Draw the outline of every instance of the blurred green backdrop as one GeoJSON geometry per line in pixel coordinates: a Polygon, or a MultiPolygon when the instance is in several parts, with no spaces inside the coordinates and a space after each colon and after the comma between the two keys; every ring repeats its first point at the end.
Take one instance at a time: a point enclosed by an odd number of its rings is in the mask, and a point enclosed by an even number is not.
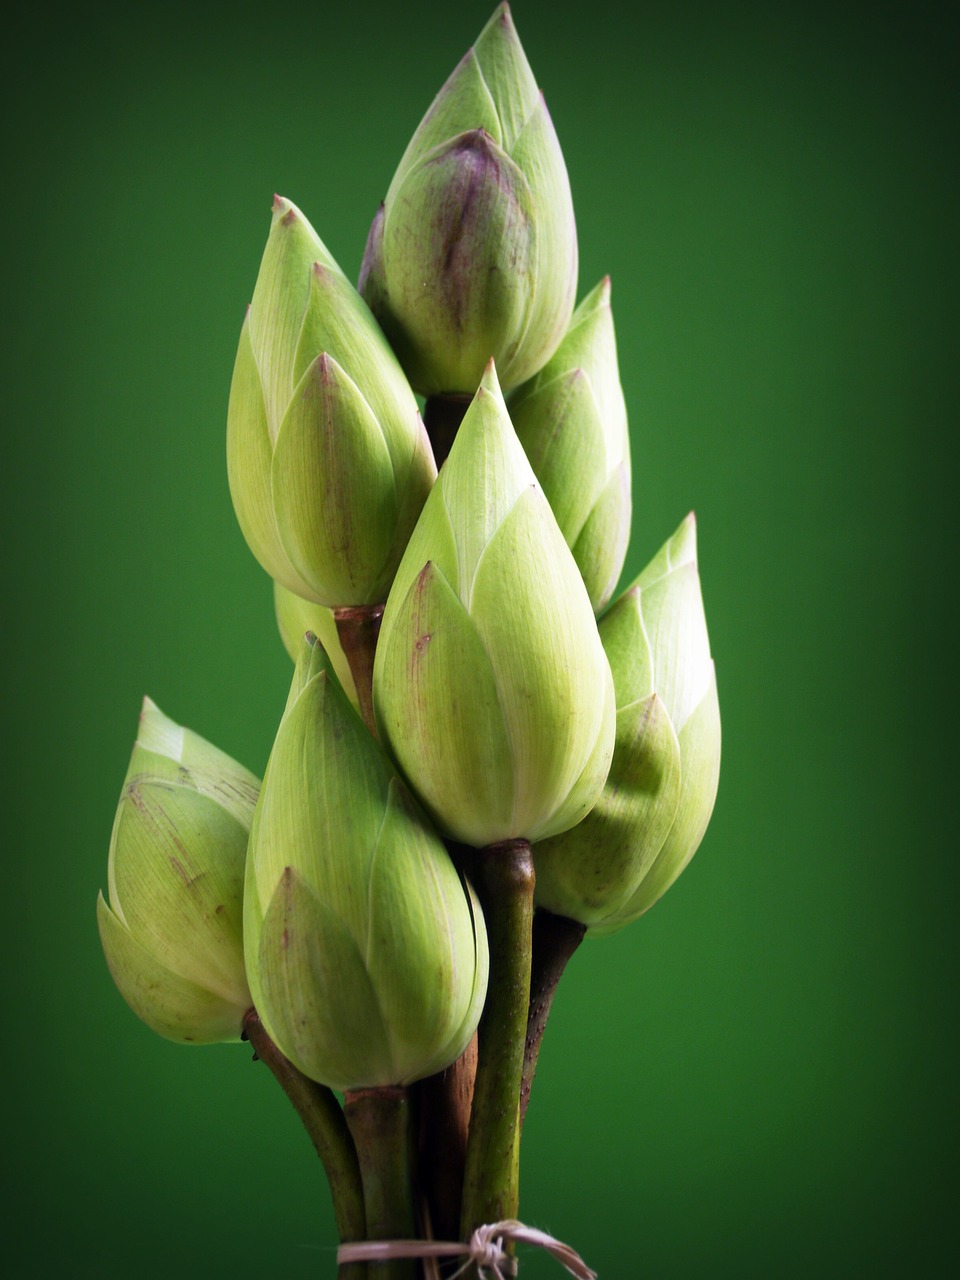
{"type": "MultiPolygon", "coordinates": [[[[523,1217],[570,1240],[607,1280],[948,1275],[955,1194],[953,715],[953,516],[957,286],[953,14],[925,4],[515,2],[515,19],[561,135],[579,219],[582,293],[609,271],[636,459],[632,576],[692,506],[700,518],[701,568],[724,716],[724,762],[715,820],[691,869],[653,913],[615,938],[583,948],[560,992],[529,1117],[523,1163],[523,1217]]],[[[93,919],[113,814],[143,694],[260,772],[290,679],[265,580],[235,526],[224,477],[224,414],[236,340],[278,190],[302,206],[348,273],[357,271],[369,220],[422,110],[486,19],[493,0],[330,3],[94,5],[58,15],[38,7],[16,19],[2,91],[7,135],[4,530],[7,564],[8,927],[3,1037],[11,1195],[5,1250],[15,1274],[113,1277],[333,1276],[333,1225],[320,1169],[282,1096],[245,1047],[186,1050],[157,1039],[128,1013],[106,972],[93,919]]],[[[560,1275],[554,1262],[530,1255],[523,1276],[560,1275]]]]}

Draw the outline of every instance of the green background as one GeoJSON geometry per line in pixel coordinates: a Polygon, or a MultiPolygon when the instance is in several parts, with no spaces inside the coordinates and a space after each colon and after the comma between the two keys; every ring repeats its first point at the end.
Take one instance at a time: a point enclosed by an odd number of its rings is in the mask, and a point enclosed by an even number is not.
{"type": "MultiPolygon", "coordinates": [[[[655,911],[615,938],[586,946],[570,966],[548,1034],[524,1143],[522,1217],[571,1241],[607,1280],[948,1275],[955,1205],[955,840],[953,475],[958,381],[954,46],[949,10],[918,4],[516,2],[514,16],[562,140],[578,212],[582,294],[609,271],[635,458],[632,576],[693,506],[699,515],[701,569],[724,720],[724,758],[716,817],[691,868],[655,911]]],[[[18,1275],[129,1277],[333,1276],[333,1223],[319,1167],[285,1100],[245,1047],[183,1049],[156,1038],[128,1012],[106,973],[94,921],[112,818],[144,694],[257,771],[262,770],[291,674],[273,624],[269,586],[237,531],[224,478],[224,415],[236,342],[278,190],[302,206],[349,275],[357,271],[369,220],[420,114],[488,16],[488,4],[284,4],[108,6],[22,13],[8,45],[2,108],[6,133],[3,518],[6,559],[7,912],[3,1044],[9,1188],[4,1251],[18,1275]]],[[[524,1277],[561,1275],[549,1259],[528,1257],[524,1277]]]]}

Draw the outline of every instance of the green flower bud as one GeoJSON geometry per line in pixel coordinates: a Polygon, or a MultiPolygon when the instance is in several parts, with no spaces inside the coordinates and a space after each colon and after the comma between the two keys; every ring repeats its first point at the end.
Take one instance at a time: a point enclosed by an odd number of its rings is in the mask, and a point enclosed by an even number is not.
{"type": "Polygon", "coordinates": [[[250,838],[244,908],[247,967],[256,1008],[275,1043],[309,1077],[339,1090],[406,1084],[444,1069],[461,1054],[477,1026],[486,991],[488,952],[482,913],[472,890],[458,874],[443,845],[342,692],[321,646],[310,636],[304,644],[264,780],[250,838]]]}
{"type": "Polygon", "coordinates": [[[297,595],[332,607],[374,603],[384,600],[401,554],[437,472],[413,393],[375,320],[298,208],[277,196],[269,236],[252,301],[241,333],[228,410],[228,479],[239,524],[253,553],[271,576],[297,595]]]}
{"type": "Polygon", "coordinates": [[[552,122],[516,33],[507,4],[501,5],[445,84],[410,141],[370,231],[359,287],[383,326],[416,390],[428,395],[443,392],[474,393],[489,358],[494,357],[505,389],[525,381],[549,358],[565,332],[573,308],[577,275],[577,239],[568,177],[552,122]]]}
{"type": "Polygon", "coordinates": [[[218,749],[168,718],[148,699],[144,700],[138,733],[116,815],[109,849],[108,880],[109,907],[101,894],[97,906],[101,940],[110,972],[129,1007],[151,1028],[169,1039],[190,1043],[208,1043],[239,1039],[244,1015],[252,1003],[245,975],[242,940],[242,901],[247,838],[259,790],[259,780],[218,749]]]}
{"type": "Polygon", "coordinates": [[[595,612],[599,612],[611,596],[621,572],[629,540],[631,512],[629,439],[625,401],[620,383],[610,297],[610,282],[608,276],[578,305],[565,338],[549,362],[509,398],[509,410],[515,429],[583,576],[595,612]]]}
{"type": "Polygon", "coordinates": [[[580,921],[598,933],[610,933],[645,912],[670,887],[697,850],[713,809],[719,777],[720,727],[714,666],[711,658],[696,559],[696,526],[692,512],[644,571],[608,611],[598,626],[613,672],[617,701],[616,747],[607,783],[594,809],[576,829],[535,846],[537,903],[554,912],[580,921]]]}
{"type": "Polygon", "coordinates": [[[615,711],[612,679],[582,578],[512,428],[491,362],[405,552],[385,609],[374,669],[374,704],[381,738],[445,834],[478,847],[513,838],[541,839],[574,825],[590,810],[604,782],[612,754],[615,711]]]}
{"type": "Polygon", "coordinates": [[[331,608],[304,600],[274,581],[274,603],[278,627],[282,641],[292,661],[297,662],[305,634],[309,632],[316,636],[330,659],[339,683],[353,704],[358,705],[355,683],[346,657],[340,644],[336,621],[331,608]]]}

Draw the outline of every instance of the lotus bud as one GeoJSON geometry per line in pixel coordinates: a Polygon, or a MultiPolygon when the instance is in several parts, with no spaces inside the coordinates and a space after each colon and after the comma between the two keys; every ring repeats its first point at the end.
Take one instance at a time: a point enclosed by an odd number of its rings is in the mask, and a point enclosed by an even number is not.
{"type": "Polygon", "coordinates": [[[228,479],[238,521],[251,550],[272,577],[298,596],[333,607],[382,602],[436,471],[414,395],[378,325],[301,212],[289,202],[277,196],[271,228],[252,301],[241,332],[228,409],[228,479]]]}
{"type": "Polygon", "coordinates": [[[252,1002],[245,975],[242,939],[242,906],[246,845],[259,789],[259,780],[223,752],[166,717],[149,698],[144,701],[138,733],[113,826],[108,863],[109,906],[100,894],[97,906],[100,935],[108,966],[125,1001],[149,1027],[170,1039],[190,1044],[237,1040],[252,1002]]]}
{"type": "Polygon", "coordinates": [[[447,392],[474,393],[489,359],[495,358],[503,386],[510,389],[532,376],[552,354],[567,328],[576,295],[577,241],[569,180],[552,122],[516,33],[507,4],[502,4],[444,85],[410,141],[370,230],[359,287],[391,340],[414,387],[425,395],[447,392]]]}
{"type": "Polygon", "coordinates": [[[273,1041],[308,1077],[339,1090],[406,1084],[444,1069],[461,1054],[477,1026],[486,991],[488,952],[481,910],[471,888],[456,871],[446,849],[341,690],[328,657],[314,637],[307,637],[297,664],[287,704],[271,754],[250,837],[244,910],[246,958],[255,1005],[273,1041]]]}
{"type": "Polygon", "coordinates": [[[330,658],[338,681],[352,703],[358,705],[355,683],[346,657],[340,643],[336,621],[332,610],[297,596],[275,581],[274,586],[274,600],[277,623],[282,641],[292,661],[296,662],[306,633],[315,635],[330,658]]]}
{"type": "Polygon", "coordinates": [[[603,785],[612,754],[615,711],[612,680],[584,583],[514,432],[491,362],[409,543],[386,604],[374,668],[374,705],[381,738],[445,835],[478,847],[513,838],[541,839],[574,825],[591,809],[603,785]]]}
{"type": "Polygon", "coordinates": [[[630,459],[626,407],[619,377],[613,321],[610,305],[610,282],[608,276],[582,301],[559,348],[544,367],[509,398],[509,410],[515,429],[584,579],[595,612],[599,612],[611,596],[621,572],[629,540],[631,514],[630,459]]]}
{"type": "Polygon", "coordinates": [[[714,806],[719,774],[720,726],[714,665],[711,658],[697,566],[695,520],[692,512],[645,570],[607,612],[598,627],[613,673],[617,699],[616,744],[608,781],[594,809],[576,829],[535,846],[537,902],[551,911],[577,920],[599,933],[610,933],[648,910],[677,878],[699,846],[714,806]]]}

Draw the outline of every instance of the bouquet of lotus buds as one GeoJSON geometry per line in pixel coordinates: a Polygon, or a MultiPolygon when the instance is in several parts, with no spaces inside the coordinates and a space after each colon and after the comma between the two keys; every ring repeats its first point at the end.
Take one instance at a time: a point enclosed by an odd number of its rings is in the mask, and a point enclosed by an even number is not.
{"type": "Polygon", "coordinates": [[[519,1222],[519,1152],[523,1121],[553,991],[580,940],[618,930],[647,911],[677,878],[699,845],[715,801],[721,747],[717,697],[697,570],[694,517],[688,516],[632,584],[610,604],[628,546],[631,504],[628,423],[617,363],[608,279],[576,306],[577,242],[569,181],[552,123],[504,4],[450,76],[412,137],[373,222],[356,290],[298,207],[279,196],[238,350],[228,411],[227,472],[238,521],[251,550],[273,580],[278,624],[295,669],[263,781],[146,700],[109,847],[108,896],[97,903],[101,938],[112,977],[130,1006],[154,1031],[185,1044],[247,1039],[295,1105],[327,1171],[340,1238],[339,1275],[350,1278],[516,1274],[516,1243],[544,1246],[575,1276],[592,1274],[571,1248],[519,1222]]]}

